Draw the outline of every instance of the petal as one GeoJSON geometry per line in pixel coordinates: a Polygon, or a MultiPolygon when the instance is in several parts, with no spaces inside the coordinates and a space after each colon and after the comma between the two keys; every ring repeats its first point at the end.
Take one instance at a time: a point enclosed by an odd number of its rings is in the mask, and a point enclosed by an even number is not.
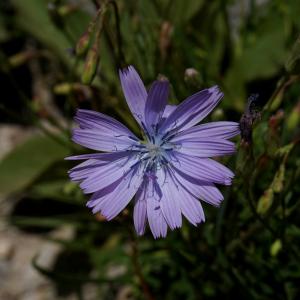
{"type": "Polygon", "coordinates": [[[239,123],[235,122],[223,121],[218,122],[212,122],[195,126],[192,127],[177,134],[173,137],[171,141],[175,142],[187,139],[199,140],[208,139],[206,138],[212,139],[210,138],[217,139],[228,139],[240,134],[239,123]]]}
{"type": "Polygon", "coordinates": [[[164,134],[169,131],[172,133],[177,133],[185,129],[189,128],[199,122],[207,116],[214,108],[218,103],[223,96],[218,87],[214,85],[214,87],[207,89],[201,91],[191,96],[184,101],[179,105],[176,108],[169,116],[160,126],[159,133],[164,134]]]}
{"type": "Polygon", "coordinates": [[[181,191],[182,201],[180,202],[181,206],[181,210],[183,214],[187,219],[189,222],[196,226],[198,224],[205,221],[205,217],[201,202],[194,198],[194,196],[189,193],[182,188],[181,187],[181,191]]]}
{"type": "Polygon", "coordinates": [[[81,155],[77,156],[68,157],[65,159],[70,160],[86,159],[88,160],[80,164],[68,171],[71,180],[76,181],[81,181],[91,176],[101,169],[105,165],[112,162],[117,163],[121,160],[126,161],[132,154],[127,151],[122,152],[106,153],[98,153],[81,155]]]}
{"type": "Polygon", "coordinates": [[[161,237],[165,237],[167,234],[167,223],[162,212],[160,205],[161,204],[162,192],[159,185],[157,181],[157,177],[153,176],[149,177],[145,176],[144,179],[144,186],[142,196],[146,202],[146,210],[149,226],[153,235],[155,239],[161,237]]]}
{"type": "Polygon", "coordinates": [[[147,203],[145,197],[145,184],[143,183],[140,187],[135,197],[136,198],[136,202],[134,206],[134,210],[133,214],[134,218],[134,224],[136,231],[138,235],[143,235],[145,231],[146,220],[147,216],[147,203]]]}
{"type": "Polygon", "coordinates": [[[79,155],[67,157],[66,156],[65,160],[78,160],[93,159],[102,161],[106,161],[111,162],[109,161],[114,161],[121,158],[126,157],[130,154],[128,151],[117,151],[119,152],[107,153],[95,153],[79,155]]]}
{"type": "Polygon", "coordinates": [[[166,105],[165,110],[164,110],[162,118],[166,118],[175,110],[177,106],[175,105],[166,105]]]}
{"type": "Polygon", "coordinates": [[[75,118],[74,118],[79,125],[81,129],[93,129],[100,130],[109,134],[113,132],[114,135],[121,135],[130,136],[133,140],[138,140],[132,132],[125,126],[121,123],[115,119],[111,117],[98,112],[92,111],[90,110],[78,109],[75,118]]]}
{"type": "Polygon", "coordinates": [[[145,107],[145,122],[148,132],[154,132],[155,129],[157,125],[161,119],[166,105],[167,103],[169,92],[169,82],[166,80],[156,80],[152,85],[149,91],[145,107]]]}
{"type": "Polygon", "coordinates": [[[122,182],[126,174],[112,183],[106,186],[94,193],[90,199],[87,203],[87,207],[92,208],[96,206],[96,205],[100,205],[100,203],[102,203],[107,199],[103,196],[106,196],[111,193],[115,191],[119,186],[122,182]]]}
{"type": "Polygon", "coordinates": [[[73,129],[73,134],[72,139],[74,142],[90,149],[101,151],[114,152],[112,151],[134,150],[134,147],[139,145],[139,142],[132,140],[129,136],[123,135],[117,135],[113,132],[105,132],[100,130],[90,129],[78,129],[73,129]]]}
{"type": "Polygon", "coordinates": [[[82,181],[80,185],[81,189],[83,189],[84,193],[92,193],[102,189],[107,186],[111,184],[129,172],[138,162],[138,158],[129,156],[103,165],[101,165],[94,169],[87,178],[82,181]]]}
{"type": "Polygon", "coordinates": [[[127,66],[129,67],[119,71],[119,74],[124,95],[126,99],[128,105],[133,115],[139,124],[145,121],[144,115],[145,107],[147,96],[147,92],[143,83],[140,77],[136,71],[133,66],[127,66]]]}
{"type": "Polygon", "coordinates": [[[77,143],[88,148],[101,151],[117,151],[132,148],[133,145],[137,145],[139,144],[138,140],[133,133],[122,124],[116,120],[103,114],[92,111],[86,110],[78,110],[75,119],[79,123],[80,128],[74,129],[73,132],[72,140],[77,143]]]}
{"type": "Polygon", "coordinates": [[[100,212],[107,220],[111,220],[121,212],[127,205],[135,194],[139,188],[142,182],[142,177],[138,171],[139,166],[135,167],[121,177],[121,179],[117,182],[117,186],[113,190],[112,192],[105,194],[102,198],[101,195],[98,199],[94,198],[93,201],[94,202],[93,206],[93,213],[100,212]]]}
{"type": "Polygon", "coordinates": [[[195,178],[204,182],[213,182],[226,185],[230,185],[232,179],[234,175],[231,171],[222,165],[213,160],[206,158],[201,158],[173,151],[173,156],[170,157],[170,162],[173,167],[176,171],[180,170],[185,173],[190,175],[190,176],[195,178]]]}
{"type": "Polygon", "coordinates": [[[223,200],[223,196],[220,192],[214,185],[215,184],[211,183],[204,182],[193,177],[179,170],[176,170],[175,176],[180,183],[183,188],[189,193],[192,194],[195,198],[199,198],[205,202],[206,202],[214,206],[219,206],[220,204],[223,200]]]}
{"type": "Polygon", "coordinates": [[[178,228],[182,226],[181,206],[180,204],[182,201],[182,196],[180,188],[176,183],[172,175],[168,172],[166,172],[166,176],[162,175],[162,171],[160,176],[158,174],[158,180],[160,187],[162,191],[162,197],[160,203],[161,210],[163,214],[165,219],[172,230],[178,228]]]}
{"type": "Polygon", "coordinates": [[[235,153],[235,144],[229,141],[220,139],[210,139],[206,138],[196,140],[191,138],[187,138],[179,141],[175,143],[176,147],[176,151],[184,154],[191,155],[199,157],[213,157],[226,155],[230,155],[235,153]]]}
{"type": "Polygon", "coordinates": [[[156,200],[155,199],[152,201],[147,201],[147,210],[148,222],[152,233],[155,239],[161,237],[166,237],[167,233],[167,223],[163,215],[162,211],[160,207],[160,203],[156,200]]]}
{"type": "Polygon", "coordinates": [[[70,177],[72,181],[74,181],[79,182],[87,178],[93,174],[98,168],[106,164],[106,162],[101,162],[97,160],[93,159],[89,159],[80,164],[68,171],[70,177]]]}

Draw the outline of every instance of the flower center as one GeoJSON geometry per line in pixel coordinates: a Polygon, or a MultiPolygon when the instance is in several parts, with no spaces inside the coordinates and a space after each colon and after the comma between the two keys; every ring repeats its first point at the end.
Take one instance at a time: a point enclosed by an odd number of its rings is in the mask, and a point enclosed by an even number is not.
{"type": "Polygon", "coordinates": [[[146,145],[146,149],[148,150],[148,153],[151,159],[155,159],[156,158],[162,154],[162,150],[160,146],[152,143],[150,142],[149,141],[146,145]]]}

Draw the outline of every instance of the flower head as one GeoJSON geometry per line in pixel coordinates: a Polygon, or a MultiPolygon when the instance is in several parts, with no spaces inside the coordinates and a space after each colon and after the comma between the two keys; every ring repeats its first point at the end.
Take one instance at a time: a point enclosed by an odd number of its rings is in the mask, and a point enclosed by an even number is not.
{"type": "Polygon", "coordinates": [[[144,141],[138,138],[122,124],[113,118],[97,112],[86,110],[78,110],[75,119],[79,126],[73,133],[73,141],[85,147],[103,152],[69,157],[68,159],[85,161],[69,171],[71,179],[79,183],[85,193],[93,193],[87,205],[95,213],[100,212],[107,220],[111,220],[123,210],[134,196],[134,225],[139,236],[144,233],[147,219],[154,238],[165,237],[167,233],[167,228],[175,229],[182,226],[182,215],[195,226],[205,220],[204,213],[199,199],[217,207],[223,199],[222,195],[214,184],[230,185],[234,174],[227,168],[210,157],[234,154],[235,144],[227,140],[239,133],[239,124],[234,122],[213,122],[200,125],[196,125],[210,113],[219,102],[223,95],[216,86],[199,92],[189,97],[177,106],[167,105],[169,90],[169,84],[167,80],[163,79],[155,81],[148,92],[135,69],[130,66],[119,73],[124,94],[131,112],[143,131],[144,141]]]}

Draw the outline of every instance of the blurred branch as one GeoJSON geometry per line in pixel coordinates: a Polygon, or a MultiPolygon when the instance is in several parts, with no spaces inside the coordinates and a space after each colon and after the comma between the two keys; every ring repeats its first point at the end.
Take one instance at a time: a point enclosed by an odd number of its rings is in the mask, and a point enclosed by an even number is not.
{"type": "Polygon", "coordinates": [[[155,300],[155,299],[152,294],[151,295],[150,289],[143,275],[139,261],[139,254],[137,242],[135,235],[131,227],[127,230],[129,230],[130,240],[131,240],[132,256],[132,260],[135,273],[138,278],[140,283],[146,300],[155,300]]]}
{"type": "MultiPolygon", "coordinates": [[[[27,108],[31,118],[30,118],[34,125],[36,126],[43,132],[57,142],[62,145],[68,148],[68,149],[72,149],[72,145],[69,141],[62,138],[53,133],[53,130],[49,130],[41,121],[36,114],[36,112],[33,107],[31,103],[31,99],[28,98],[19,86],[11,73],[11,68],[8,62],[9,60],[3,52],[0,52],[0,61],[2,70],[5,74],[16,91],[21,101],[25,108],[27,108]]],[[[22,119],[19,114],[17,114],[12,111],[8,110],[2,105],[0,105],[0,109],[8,113],[16,120],[20,121],[20,117],[22,119]]],[[[52,125],[57,126],[56,120],[52,120],[55,122],[48,120],[52,125]]],[[[57,130],[61,131],[58,125],[57,130]]],[[[27,119],[23,121],[26,123],[27,119]]]]}
{"type": "Polygon", "coordinates": [[[269,110],[273,102],[279,94],[285,91],[287,87],[288,87],[292,84],[300,80],[300,75],[292,75],[290,76],[286,75],[282,77],[278,82],[277,88],[275,90],[269,100],[264,107],[262,111],[262,113],[263,113],[269,110]]]}
{"type": "Polygon", "coordinates": [[[121,33],[121,29],[119,12],[118,7],[116,1],[112,0],[109,0],[108,3],[112,5],[115,17],[115,22],[117,35],[118,55],[118,68],[122,68],[125,67],[126,63],[124,54],[123,49],[122,37],[121,33]]]}

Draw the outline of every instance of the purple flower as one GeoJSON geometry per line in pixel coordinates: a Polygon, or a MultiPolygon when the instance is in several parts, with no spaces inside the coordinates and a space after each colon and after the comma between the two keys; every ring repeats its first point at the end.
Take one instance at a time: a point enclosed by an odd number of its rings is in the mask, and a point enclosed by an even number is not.
{"type": "Polygon", "coordinates": [[[134,196],[134,223],[136,231],[140,236],[144,233],[147,219],[154,238],[165,237],[167,233],[167,228],[175,229],[182,226],[182,215],[195,226],[206,219],[199,199],[215,206],[219,205],[224,198],[214,184],[230,185],[234,174],[227,168],[209,157],[228,155],[235,153],[235,144],[228,140],[239,133],[239,124],[234,122],[213,122],[200,125],[196,125],[208,115],[220,101],[223,95],[216,86],[201,91],[189,97],[178,106],[167,105],[169,90],[169,84],[167,80],[158,80],[154,82],[148,92],[135,69],[130,66],[119,73],[124,94],[131,112],[142,129],[144,140],[140,139],[118,121],[110,117],[100,113],[88,110],[78,110],[75,119],[80,126],[73,131],[73,141],[85,147],[103,152],[69,157],[70,160],[86,160],[69,171],[70,176],[73,181],[80,182],[80,186],[84,192],[93,194],[87,205],[95,213],[100,212],[107,220],[111,220],[123,210],[134,196]]]}

